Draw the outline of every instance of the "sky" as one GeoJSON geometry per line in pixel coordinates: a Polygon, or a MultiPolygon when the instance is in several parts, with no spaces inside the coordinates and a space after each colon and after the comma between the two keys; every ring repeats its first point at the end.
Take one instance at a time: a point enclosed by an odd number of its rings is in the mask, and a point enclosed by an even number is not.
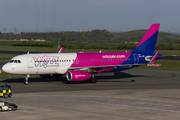
{"type": "Polygon", "coordinates": [[[169,32],[180,32],[180,0],[0,0],[0,32],[16,32],[18,33],[23,32],[30,32],[69,31],[90,31],[96,29],[101,29],[99,30],[107,29],[111,32],[122,32],[140,29],[148,29],[152,23],[160,23],[160,31],[169,32]]]}

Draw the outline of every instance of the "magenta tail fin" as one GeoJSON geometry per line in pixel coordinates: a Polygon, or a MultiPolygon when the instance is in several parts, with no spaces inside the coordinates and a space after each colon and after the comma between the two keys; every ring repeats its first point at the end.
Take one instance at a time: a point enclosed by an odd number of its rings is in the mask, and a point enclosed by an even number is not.
{"type": "Polygon", "coordinates": [[[157,24],[152,24],[151,26],[145,35],[134,50],[132,51],[135,52],[141,52],[154,53],[155,48],[158,34],[160,25],[159,23],[157,24]]]}

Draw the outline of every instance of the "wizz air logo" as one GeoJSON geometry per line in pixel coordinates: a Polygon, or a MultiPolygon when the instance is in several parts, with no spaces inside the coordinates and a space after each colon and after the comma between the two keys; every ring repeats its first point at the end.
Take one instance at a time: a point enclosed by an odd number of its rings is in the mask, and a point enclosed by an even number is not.
{"type": "Polygon", "coordinates": [[[41,56],[34,57],[36,56],[33,57],[35,66],[36,67],[40,66],[38,67],[45,67],[43,68],[50,67],[54,67],[59,66],[58,59],[60,58],[57,56],[49,56],[45,55],[41,57],[41,56]]]}

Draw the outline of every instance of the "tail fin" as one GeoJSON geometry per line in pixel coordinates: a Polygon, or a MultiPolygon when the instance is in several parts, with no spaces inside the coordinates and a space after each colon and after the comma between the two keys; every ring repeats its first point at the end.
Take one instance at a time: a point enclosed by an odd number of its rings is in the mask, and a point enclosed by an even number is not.
{"type": "Polygon", "coordinates": [[[152,24],[148,31],[147,32],[137,46],[132,52],[141,52],[154,53],[155,48],[158,34],[160,25],[159,23],[155,24],[152,24]]]}

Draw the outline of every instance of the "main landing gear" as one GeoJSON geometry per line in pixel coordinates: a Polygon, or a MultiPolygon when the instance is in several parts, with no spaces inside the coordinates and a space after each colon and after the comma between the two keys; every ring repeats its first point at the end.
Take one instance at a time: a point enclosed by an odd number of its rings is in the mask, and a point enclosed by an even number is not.
{"type": "Polygon", "coordinates": [[[92,72],[91,74],[91,78],[89,79],[90,83],[96,83],[98,81],[96,80],[98,79],[94,78],[94,74],[92,72]]]}
{"type": "Polygon", "coordinates": [[[97,81],[97,79],[95,78],[91,78],[89,81],[92,83],[96,83],[97,81]]]}
{"type": "Polygon", "coordinates": [[[25,79],[24,84],[27,85],[29,84],[28,80],[30,79],[27,79],[31,76],[29,75],[25,75],[25,79]]]}
{"type": "Polygon", "coordinates": [[[89,74],[91,74],[91,78],[89,80],[90,83],[96,83],[97,81],[96,77],[95,79],[94,76],[93,72],[91,73],[89,74]]]}

